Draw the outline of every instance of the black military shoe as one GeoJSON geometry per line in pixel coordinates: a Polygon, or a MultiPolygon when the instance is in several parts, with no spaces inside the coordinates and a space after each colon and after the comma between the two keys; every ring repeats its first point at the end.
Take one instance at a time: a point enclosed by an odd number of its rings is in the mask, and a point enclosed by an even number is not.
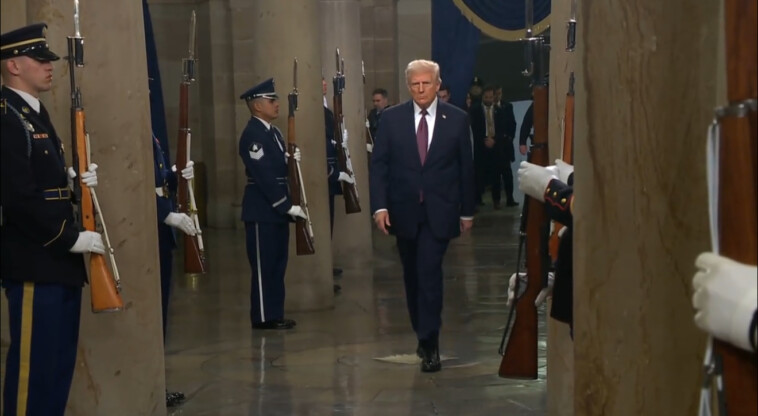
{"type": "Polygon", "coordinates": [[[343,274],[343,270],[340,268],[333,268],[333,275],[334,277],[341,276],[343,274]]]}
{"type": "Polygon", "coordinates": [[[441,364],[440,360],[438,347],[434,347],[430,348],[422,348],[422,353],[421,372],[437,372],[441,370],[441,364]]]}
{"type": "Polygon", "coordinates": [[[333,290],[334,294],[336,294],[340,293],[341,289],[341,286],[337,284],[333,284],[333,290]]]}
{"type": "Polygon", "coordinates": [[[289,319],[277,319],[279,320],[274,320],[257,323],[253,323],[252,326],[255,329],[291,329],[296,326],[296,321],[289,319]]]}
{"type": "Polygon", "coordinates": [[[172,407],[181,404],[185,399],[185,395],[181,392],[172,392],[166,391],[166,406],[168,407],[172,407]]]}

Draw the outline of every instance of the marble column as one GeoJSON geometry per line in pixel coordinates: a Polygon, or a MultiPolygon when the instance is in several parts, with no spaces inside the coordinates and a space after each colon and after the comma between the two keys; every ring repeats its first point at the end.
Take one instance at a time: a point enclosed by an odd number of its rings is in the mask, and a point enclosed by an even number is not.
{"type": "Polygon", "coordinates": [[[575,392],[574,410],[576,415],[694,415],[697,410],[705,336],[693,325],[691,282],[696,254],[709,248],[705,168],[705,135],[716,99],[719,2],[657,1],[645,0],[634,2],[580,2],[577,58],[575,191],[574,220],[575,392]]]}
{"type": "MultiPolygon", "coordinates": [[[[76,370],[67,408],[67,415],[111,415],[122,414],[165,415],[165,387],[158,252],[148,89],[141,1],[130,0],[113,7],[109,2],[81,2],[81,33],[85,40],[85,67],[77,70],[92,148],[92,160],[99,165],[97,192],[112,244],[115,249],[123,289],[124,311],[107,314],[93,314],[90,309],[89,287],[85,287],[82,302],[82,313],[76,370]]],[[[51,49],[62,56],[66,56],[66,36],[74,33],[73,2],[61,0],[28,0],[27,5],[29,21],[43,21],[49,24],[48,36],[51,49]]],[[[49,111],[66,148],[70,150],[70,89],[68,63],[63,59],[55,64],[53,89],[41,97],[49,111]]]]}
{"type": "MultiPolygon", "coordinates": [[[[552,2],[550,19],[553,23],[552,46],[550,50],[549,115],[549,146],[551,162],[562,157],[563,141],[565,128],[565,109],[570,73],[575,70],[576,52],[566,52],[566,24],[570,16],[570,2],[552,2]]],[[[548,373],[547,382],[547,394],[548,414],[555,416],[573,416],[574,382],[574,345],[570,335],[569,326],[563,323],[548,317],[547,368],[548,373]]]]}
{"type": "Polygon", "coordinates": [[[365,138],[366,130],[365,124],[366,116],[363,104],[363,82],[361,69],[362,53],[360,34],[360,0],[322,0],[319,2],[321,21],[321,56],[324,74],[327,84],[327,102],[333,111],[333,86],[332,79],[336,72],[336,61],[335,52],[338,47],[345,64],[345,88],[342,99],[344,122],[348,132],[348,145],[362,212],[349,215],[345,213],[345,199],[339,195],[335,197],[335,216],[334,235],[332,245],[334,266],[339,267],[353,267],[366,265],[372,258],[371,218],[368,181],[368,163],[365,138]]]}
{"type": "MultiPolygon", "coordinates": [[[[398,79],[402,79],[402,74],[398,75],[398,23],[397,0],[360,0],[361,7],[360,18],[360,25],[362,52],[366,70],[366,83],[364,87],[364,104],[368,109],[372,108],[372,91],[376,88],[382,87],[388,91],[389,103],[393,104],[399,102],[397,85],[398,79]]],[[[403,84],[402,91],[408,90],[403,84]]]]}
{"type": "MultiPolygon", "coordinates": [[[[278,1],[274,0],[250,1],[232,0],[230,4],[234,65],[234,93],[237,134],[239,136],[251,115],[244,102],[238,98],[241,93],[269,77],[274,77],[276,88],[280,98],[280,116],[274,123],[287,135],[287,96],[293,89],[293,59],[298,58],[298,110],[296,114],[297,143],[302,152],[301,168],[314,230],[316,254],[308,256],[295,256],[294,232],[291,239],[289,260],[285,282],[287,294],[285,307],[286,311],[306,311],[333,307],[332,275],[331,271],[332,257],[329,224],[329,210],[327,198],[326,158],[324,140],[324,122],[321,86],[321,56],[319,3],[308,0],[278,1]]],[[[245,177],[242,162],[237,159],[237,186],[240,200],[244,189],[245,177]]]]}
{"type": "Polygon", "coordinates": [[[410,96],[405,77],[405,69],[410,61],[418,59],[431,59],[431,47],[432,43],[431,36],[432,31],[431,12],[431,2],[426,0],[400,0],[396,1],[397,24],[396,40],[398,61],[396,69],[397,95],[396,100],[390,103],[398,103],[410,100],[410,96]]]}

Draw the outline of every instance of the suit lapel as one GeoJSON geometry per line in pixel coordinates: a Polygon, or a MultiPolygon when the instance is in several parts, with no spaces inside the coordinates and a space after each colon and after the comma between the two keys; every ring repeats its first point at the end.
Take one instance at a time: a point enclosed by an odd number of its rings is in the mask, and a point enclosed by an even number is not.
{"type": "Polygon", "coordinates": [[[447,119],[447,115],[444,107],[441,102],[438,101],[436,114],[435,117],[434,129],[431,138],[432,139],[427,154],[426,162],[425,164],[430,162],[430,158],[435,156],[437,152],[433,151],[441,146],[438,141],[442,139],[442,132],[445,127],[447,119]]]}

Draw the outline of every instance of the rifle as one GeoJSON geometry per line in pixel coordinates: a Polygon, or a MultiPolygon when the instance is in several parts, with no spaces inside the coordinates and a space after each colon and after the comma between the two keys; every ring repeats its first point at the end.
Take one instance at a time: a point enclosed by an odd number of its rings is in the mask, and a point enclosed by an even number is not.
{"type": "MultiPolygon", "coordinates": [[[[709,143],[715,153],[713,175],[718,175],[710,181],[719,184],[714,196],[715,212],[711,220],[712,245],[715,252],[739,262],[754,265],[758,262],[758,240],[755,231],[758,226],[758,162],[756,154],[758,143],[758,88],[756,84],[758,73],[756,62],[758,58],[756,36],[758,31],[756,17],[757,9],[755,0],[725,0],[725,16],[727,63],[727,91],[728,105],[717,109],[713,127],[718,132],[715,136],[722,136],[716,143],[709,143]]],[[[721,340],[713,340],[713,356],[710,356],[710,341],[706,358],[715,362],[706,362],[706,387],[710,382],[710,376],[721,376],[723,380],[723,396],[719,393],[721,416],[727,411],[729,415],[758,415],[758,371],[755,354],[737,348],[721,340]]]]}
{"type": "MultiPolygon", "coordinates": [[[[205,273],[207,268],[206,257],[200,227],[197,207],[195,201],[192,181],[177,174],[177,212],[183,212],[191,218],[198,232],[195,236],[184,234],[184,268],[186,273],[205,273]]],[[[190,157],[191,130],[188,124],[188,89],[191,82],[195,81],[195,65],[196,15],[193,9],[191,16],[188,58],[183,59],[183,75],[180,83],[179,114],[179,127],[178,131],[176,165],[178,172],[185,168],[190,157]]]]}
{"type": "MultiPolygon", "coordinates": [[[[562,160],[569,164],[573,164],[574,121],[574,85],[575,79],[572,71],[569,78],[569,89],[566,95],[565,113],[564,122],[564,130],[562,152],[562,160]]],[[[559,232],[564,226],[558,222],[554,222],[553,232],[550,237],[549,248],[551,258],[554,263],[557,260],[560,241],[559,232]]]]}
{"type": "MultiPolygon", "coordinates": [[[[374,144],[374,140],[371,133],[370,127],[370,123],[368,117],[369,112],[364,108],[364,112],[366,119],[365,118],[366,136],[366,143],[368,155],[368,161],[370,167],[371,152],[372,154],[374,144]]],[[[362,60],[361,63],[362,77],[364,88],[365,86],[366,79],[364,62],[362,60]]]]}
{"type": "Polygon", "coordinates": [[[293,91],[288,94],[288,116],[287,143],[289,156],[288,161],[288,181],[291,194],[292,204],[302,206],[307,218],[296,217],[296,251],[297,255],[309,255],[315,253],[314,242],[314,235],[311,221],[308,209],[307,201],[299,162],[293,157],[297,148],[296,142],[295,121],[295,112],[298,106],[297,73],[297,59],[294,60],[293,81],[293,91]]]}
{"type": "Polygon", "coordinates": [[[346,213],[348,214],[361,212],[357,190],[354,180],[354,175],[347,145],[347,136],[342,134],[347,132],[344,128],[344,119],[342,107],[342,93],[345,87],[344,60],[340,60],[340,53],[338,47],[336,50],[336,74],[333,79],[333,100],[335,127],[334,131],[337,150],[338,162],[340,171],[346,173],[353,179],[353,183],[342,182],[343,194],[345,201],[346,213]]]}
{"type": "Polygon", "coordinates": [[[91,305],[93,313],[120,311],[123,307],[123,301],[119,293],[121,289],[119,276],[114,254],[114,250],[110,242],[96,194],[95,189],[83,185],[81,181],[81,174],[87,171],[91,160],[91,151],[89,137],[85,127],[85,114],[82,102],[82,96],[80,88],[77,84],[75,74],[75,67],[83,67],[83,39],[80,34],[79,13],[79,7],[78,0],[74,0],[74,17],[75,35],[67,37],[69,71],[71,87],[71,128],[72,162],[79,175],[79,180],[73,181],[73,190],[79,204],[75,211],[75,220],[88,231],[96,231],[96,214],[103,228],[103,234],[113,273],[112,275],[104,256],[97,253],[90,253],[89,266],[89,281],[91,292],[91,305]]]}
{"type": "MultiPolygon", "coordinates": [[[[532,197],[525,203],[528,216],[525,220],[526,224],[526,257],[527,279],[526,286],[520,298],[514,300],[515,319],[506,343],[498,373],[499,377],[537,379],[537,340],[538,330],[537,309],[534,303],[547,276],[548,270],[545,232],[547,220],[544,204],[532,197]]],[[[521,73],[532,78],[533,92],[534,135],[530,152],[531,163],[543,166],[549,165],[548,143],[548,86],[545,68],[544,50],[546,46],[542,37],[532,37],[533,21],[533,0],[526,0],[526,36],[525,54],[528,59],[526,69],[521,73]]],[[[517,277],[516,294],[522,291],[517,277]]]]}

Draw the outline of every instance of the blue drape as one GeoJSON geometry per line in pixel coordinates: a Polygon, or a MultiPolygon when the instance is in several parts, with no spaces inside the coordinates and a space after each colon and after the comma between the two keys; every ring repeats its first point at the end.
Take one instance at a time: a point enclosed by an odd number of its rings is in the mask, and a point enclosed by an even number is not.
{"type": "MultiPolygon", "coordinates": [[[[478,26],[482,23],[489,25],[497,29],[508,31],[519,31],[524,29],[525,25],[525,0],[519,0],[496,1],[488,0],[456,0],[457,6],[462,12],[475,14],[476,20],[474,24],[478,26]]],[[[542,21],[550,15],[551,0],[534,0],[534,6],[533,19],[534,25],[542,21]]],[[[479,28],[486,31],[484,27],[479,28]]]]}
{"type": "Polygon", "coordinates": [[[157,137],[168,161],[172,159],[169,158],[169,146],[164,104],[160,73],[152,23],[147,0],[142,0],[146,48],[147,68],[149,80],[151,122],[153,134],[157,137]]]}
{"type": "Polygon", "coordinates": [[[465,102],[465,97],[472,79],[480,35],[480,31],[465,18],[451,0],[434,0],[432,4],[432,59],[440,65],[441,78],[443,83],[449,85],[451,90],[451,102],[462,107],[465,102]]]}

